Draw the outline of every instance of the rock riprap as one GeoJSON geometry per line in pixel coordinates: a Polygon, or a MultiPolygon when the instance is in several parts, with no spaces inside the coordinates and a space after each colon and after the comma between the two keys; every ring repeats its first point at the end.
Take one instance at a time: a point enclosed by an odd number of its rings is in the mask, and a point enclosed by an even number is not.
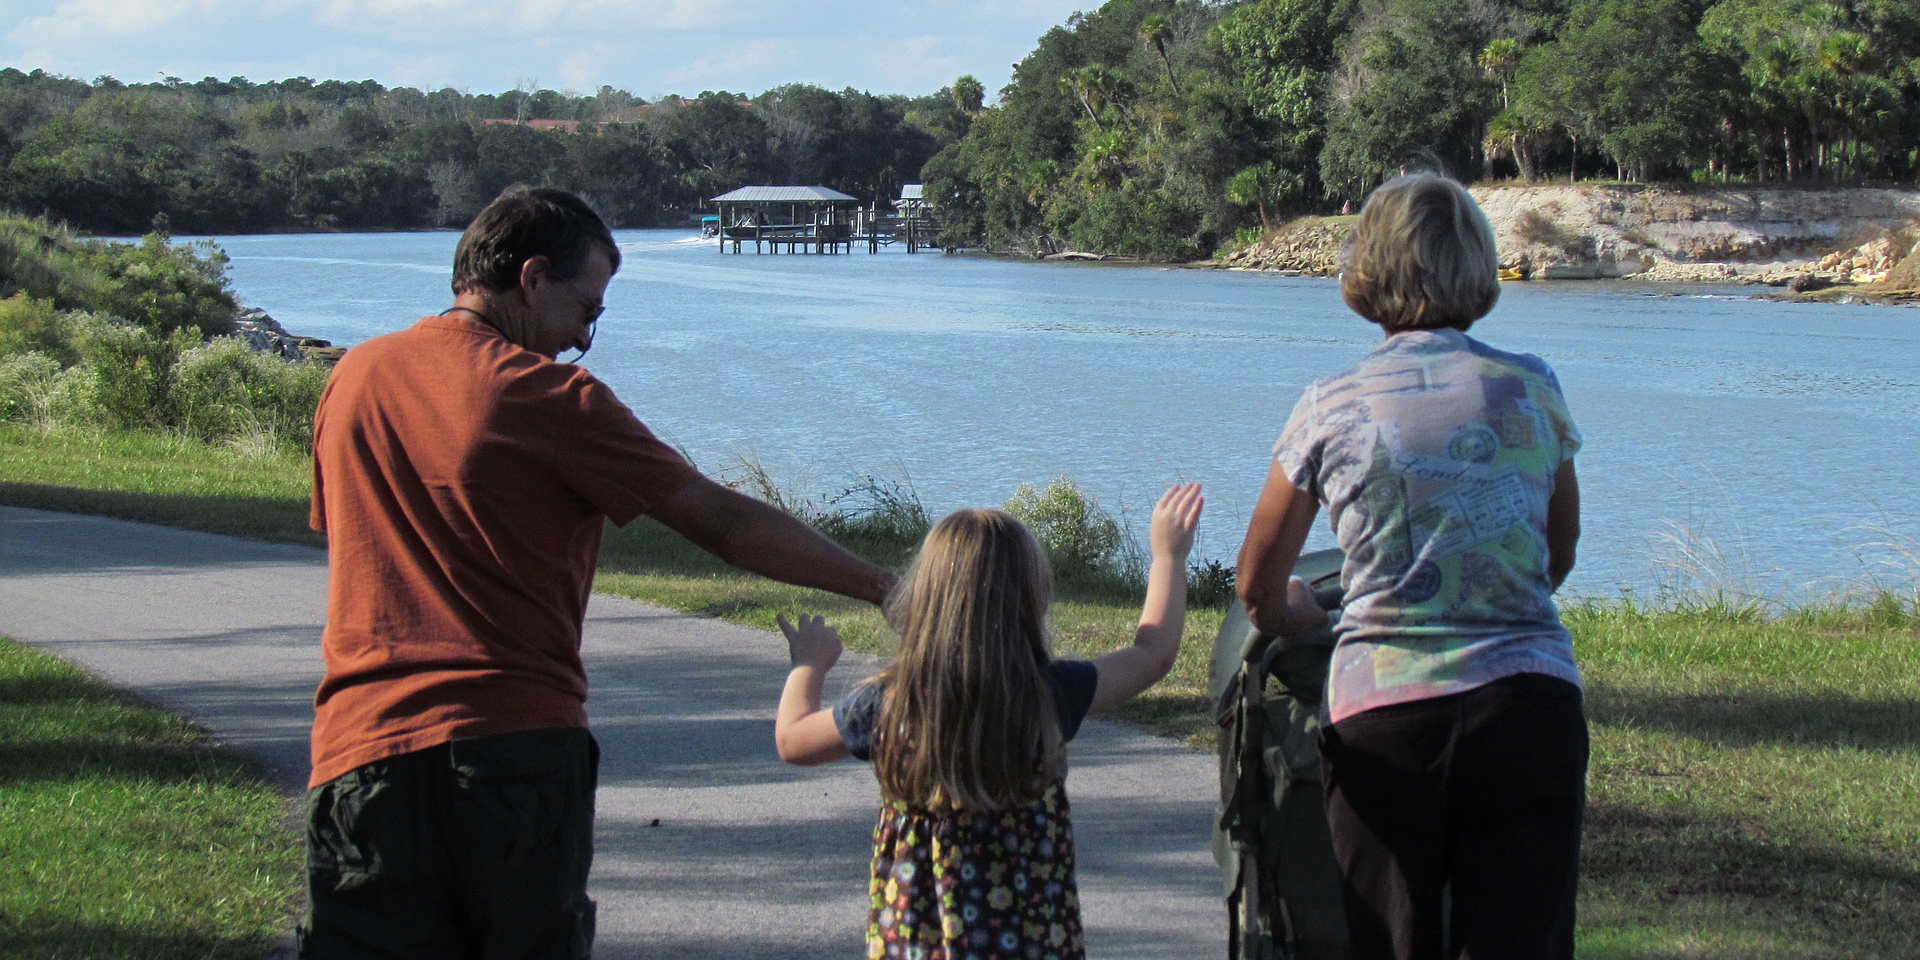
{"type": "Polygon", "coordinates": [[[261,308],[244,308],[235,315],[231,335],[243,340],[255,351],[273,354],[291,361],[309,360],[331,364],[345,352],[344,348],[334,347],[328,340],[292,335],[261,308]]]}

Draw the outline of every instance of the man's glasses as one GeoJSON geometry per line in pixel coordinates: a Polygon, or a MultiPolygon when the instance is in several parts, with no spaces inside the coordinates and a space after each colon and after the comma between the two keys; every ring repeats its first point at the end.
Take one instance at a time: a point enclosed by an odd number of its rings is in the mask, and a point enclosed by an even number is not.
{"type": "Polygon", "coordinates": [[[589,312],[585,322],[592,325],[604,314],[606,307],[602,300],[591,297],[578,287],[577,281],[569,280],[565,282],[569,288],[580,301],[583,307],[588,308],[589,312]]]}

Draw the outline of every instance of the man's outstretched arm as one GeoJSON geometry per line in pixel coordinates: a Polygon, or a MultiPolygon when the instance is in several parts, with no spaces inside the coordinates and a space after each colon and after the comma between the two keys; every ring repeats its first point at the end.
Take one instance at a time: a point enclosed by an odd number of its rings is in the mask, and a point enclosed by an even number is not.
{"type": "Polygon", "coordinates": [[[713,555],[739,569],[790,584],[818,589],[881,605],[896,583],[895,575],[848,552],[791,515],[700,476],[649,511],[648,515],[713,555]]]}

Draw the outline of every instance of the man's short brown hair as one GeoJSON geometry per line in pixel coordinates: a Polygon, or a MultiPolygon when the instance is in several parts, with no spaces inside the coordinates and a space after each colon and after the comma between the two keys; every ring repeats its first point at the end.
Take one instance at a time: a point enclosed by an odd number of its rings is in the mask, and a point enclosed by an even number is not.
{"type": "Polygon", "coordinates": [[[1353,231],[1352,246],[1341,274],[1341,291],[1346,305],[1389,332],[1450,327],[1465,330],[1491,310],[1499,297],[1498,254],[1490,223],[1464,187],[1455,180],[1432,173],[1413,173],[1396,178],[1377,188],[1367,200],[1353,231]]]}
{"type": "Polygon", "coordinates": [[[509,188],[477,215],[462,235],[455,253],[452,283],[453,293],[512,290],[518,286],[521,269],[531,257],[546,256],[552,264],[552,278],[567,281],[582,274],[595,246],[607,254],[616,272],[622,259],[608,227],[582,199],[564,190],[515,186],[509,188]]]}

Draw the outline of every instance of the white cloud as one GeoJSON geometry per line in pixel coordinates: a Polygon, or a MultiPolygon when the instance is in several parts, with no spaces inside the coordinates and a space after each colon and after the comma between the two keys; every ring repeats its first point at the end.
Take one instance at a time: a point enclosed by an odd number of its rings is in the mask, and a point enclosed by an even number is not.
{"type": "Polygon", "coordinates": [[[540,38],[583,30],[634,29],[684,30],[718,28],[739,21],[741,14],[738,0],[483,0],[325,0],[318,9],[320,22],[337,28],[358,31],[392,30],[397,26],[429,25],[451,33],[506,29],[523,38],[540,38]]]}
{"type": "MultiPolygon", "coordinates": [[[[759,39],[738,43],[723,44],[719,51],[667,71],[659,80],[668,87],[690,84],[710,88],[732,89],[741,85],[739,80],[745,75],[759,74],[776,61],[789,58],[780,55],[794,52],[791,42],[773,39],[759,39]]],[[[655,93],[674,92],[669,90],[662,90],[655,93]]]]}
{"type": "Polygon", "coordinates": [[[10,33],[10,38],[76,38],[136,34],[191,18],[208,16],[216,6],[218,0],[63,0],[53,10],[42,16],[27,20],[10,33]]]}
{"type": "Polygon", "coordinates": [[[563,87],[584,92],[596,91],[611,73],[611,64],[617,60],[621,52],[617,45],[601,41],[567,56],[560,62],[558,79],[563,87]]]}
{"type": "Polygon", "coordinates": [[[956,45],[951,38],[932,35],[921,35],[905,38],[898,43],[896,56],[890,57],[880,64],[885,78],[904,89],[931,91],[947,84],[970,69],[968,59],[955,53],[956,45]]]}

